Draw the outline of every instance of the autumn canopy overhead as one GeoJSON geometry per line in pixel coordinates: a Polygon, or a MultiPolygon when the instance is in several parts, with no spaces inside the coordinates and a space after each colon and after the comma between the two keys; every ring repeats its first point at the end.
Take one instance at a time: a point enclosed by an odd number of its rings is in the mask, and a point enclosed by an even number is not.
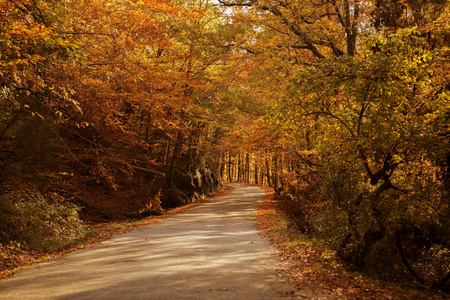
{"type": "MultiPolygon", "coordinates": [[[[298,229],[328,243],[351,267],[382,279],[417,283],[448,290],[450,273],[450,149],[449,145],[450,95],[450,7],[446,0],[393,0],[360,1],[338,0],[222,0],[216,1],[126,0],[0,0],[0,206],[5,212],[23,202],[23,207],[60,205],[60,215],[68,210],[76,222],[68,225],[61,221],[57,226],[80,226],[78,218],[91,222],[139,217],[196,200],[219,186],[222,180],[270,185],[287,204],[298,229]]],[[[24,211],[22,220],[1,213],[0,238],[1,245],[20,240],[34,248],[36,243],[12,231],[32,213],[24,211]]]]}

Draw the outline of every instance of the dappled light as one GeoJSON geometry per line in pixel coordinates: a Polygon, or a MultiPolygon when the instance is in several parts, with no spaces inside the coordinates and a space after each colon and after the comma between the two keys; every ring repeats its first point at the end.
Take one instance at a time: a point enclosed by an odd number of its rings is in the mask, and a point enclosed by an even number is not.
{"type": "Polygon", "coordinates": [[[90,299],[98,297],[112,299],[210,299],[275,299],[284,292],[292,290],[289,286],[282,284],[275,271],[276,267],[270,247],[256,232],[255,218],[256,208],[264,193],[260,188],[243,186],[225,196],[191,209],[184,213],[145,227],[138,228],[126,234],[115,237],[95,247],[69,254],[63,257],[17,273],[15,277],[0,282],[0,299],[20,298],[25,299],[42,299],[50,297],[60,299],[90,299]]]}
{"type": "MultiPolygon", "coordinates": [[[[94,249],[95,257],[86,261],[94,266],[105,262],[105,270],[118,263],[131,278],[128,263],[115,261],[113,250],[124,254],[132,268],[152,261],[177,260],[169,251],[139,256],[127,247],[160,247],[170,239],[196,271],[227,268],[229,261],[248,262],[245,240],[251,237],[253,228],[229,226],[224,232],[224,224],[249,224],[255,220],[251,200],[261,192],[251,186],[239,187],[248,196],[230,200],[224,210],[222,200],[207,203],[208,211],[197,208],[167,222],[167,217],[208,201],[209,196],[222,190],[224,181],[273,188],[280,214],[286,214],[292,235],[304,235],[331,250],[345,270],[390,283],[440,294],[450,292],[450,0],[425,0],[325,1],[313,0],[0,0],[0,278],[28,264],[88,247],[136,227],[158,221],[178,230],[167,236],[152,231],[147,240],[134,236],[140,229],[124,237],[115,238],[94,249]],[[221,251],[206,245],[228,240],[238,248],[204,265],[194,257],[212,257],[221,251]]],[[[173,265],[159,265],[176,282],[173,265]]],[[[103,274],[101,266],[92,276],[103,274]]]]}

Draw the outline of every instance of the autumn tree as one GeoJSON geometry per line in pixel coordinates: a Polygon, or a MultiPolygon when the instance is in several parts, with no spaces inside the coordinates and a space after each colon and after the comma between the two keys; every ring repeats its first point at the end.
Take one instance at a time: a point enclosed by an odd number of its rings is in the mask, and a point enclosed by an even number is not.
{"type": "Polygon", "coordinates": [[[0,183],[0,250],[5,246],[23,248],[42,249],[50,251],[62,248],[71,242],[83,236],[84,228],[78,216],[78,210],[74,205],[64,203],[64,199],[55,194],[46,194],[46,188],[50,182],[59,178],[58,174],[60,163],[57,157],[61,143],[58,127],[61,121],[61,107],[77,108],[77,103],[71,99],[69,87],[55,75],[55,71],[64,65],[73,63],[78,46],[72,41],[62,38],[57,30],[65,21],[56,13],[62,11],[64,5],[58,1],[25,1],[0,1],[0,183]]]}
{"type": "MultiPolygon", "coordinates": [[[[125,186],[134,186],[132,193],[125,193],[123,205],[108,217],[125,212],[136,212],[163,190],[165,184],[171,186],[173,178],[206,166],[207,153],[202,145],[213,146],[214,125],[214,67],[228,48],[220,46],[227,41],[220,37],[223,23],[218,9],[205,2],[180,3],[176,1],[105,1],[2,1],[2,54],[1,59],[2,79],[2,180],[12,183],[27,182],[30,173],[42,179],[48,177],[47,183],[40,186],[41,192],[61,196],[98,211],[108,210],[109,199],[122,194],[125,186]]],[[[212,181],[213,173],[198,175],[212,181]]],[[[162,203],[167,206],[181,204],[175,203],[162,203]]],[[[210,187],[201,192],[210,192],[210,187]]],[[[211,184],[218,185],[217,179],[211,184]]]]}
{"type": "Polygon", "coordinates": [[[163,181],[170,189],[177,168],[184,172],[197,162],[197,144],[206,127],[208,113],[203,101],[208,93],[208,70],[216,61],[222,50],[218,48],[214,50],[214,34],[220,27],[218,12],[196,3],[182,4],[175,2],[150,1],[145,2],[123,1],[73,1],[64,5],[66,21],[58,32],[64,38],[80,44],[75,63],[59,70],[59,79],[70,86],[71,97],[79,105],[74,108],[64,108],[60,109],[64,121],[59,127],[66,146],[65,158],[79,173],[86,186],[94,188],[99,185],[112,191],[119,190],[139,173],[150,183],[150,193],[157,193],[163,181]],[[185,155],[190,156],[185,166],[185,155]]]}
{"type": "MultiPolygon", "coordinates": [[[[258,21],[258,29],[251,47],[242,47],[251,56],[259,57],[259,73],[255,73],[262,82],[263,89],[269,86],[278,91],[271,100],[272,105],[267,109],[265,126],[275,129],[271,135],[279,140],[284,150],[290,150],[292,159],[299,163],[293,179],[305,182],[305,187],[319,186],[314,197],[322,199],[323,205],[312,202],[302,206],[303,213],[314,207],[324,207],[308,218],[301,218],[304,230],[314,228],[315,232],[325,238],[330,238],[335,248],[359,270],[401,278],[411,278],[423,284],[446,286],[449,269],[439,267],[448,264],[448,240],[448,223],[444,220],[448,214],[448,136],[448,102],[447,85],[441,80],[447,76],[443,70],[447,41],[444,20],[448,15],[448,7],[439,3],[426,3],[426,9],[419,10],[417,3],[401,2],[393,15],[387,11],[393,2],[366,3],[343,1],[308,2],[288,1],[222,1],[222,5],[249,8],[244,13],[258,21]],[[384,270],[378,264],[380,257],[386,258],[384,270]],[[396,23],[391,29],[383,27],[396,23]],[[397,270],[395,265],[404,265],[397,270]]],[[[303,192],[298,194],[303,202],[308,199],[303,192]]]]}
{"type": "Polygon", "coordinates": [[[56,162],[53,157],[57,147],[58,139],[55,127],[59,123],[60,113],[58,108],[63,106],[72,107],[76,105],[71,99],[68,87],[55,76],[53,70],[73,60],[74,52],[78,46],[71,41],[64,39],[57,33],[56,28],[63,22],[53,12],[62,8],[58,2],[30,1],[1,1],[1,31],[0,82],[1,90],[0,99],[1,103],[0,146],[0,179],[4,186],[25,177],[30,181],[30,173],[35,178],[43,174],[43,169],[54,169],[56,162]]]}

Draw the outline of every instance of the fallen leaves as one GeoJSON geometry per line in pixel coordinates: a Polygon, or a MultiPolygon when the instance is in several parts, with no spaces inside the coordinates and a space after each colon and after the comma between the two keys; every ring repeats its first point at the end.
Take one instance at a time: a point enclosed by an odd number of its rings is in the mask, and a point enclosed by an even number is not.
{"type": "Polygon", "coordinates": [[[266,196],[259,206],[257,216],[258,227],[261,235],[267,239],[278,252],[280,264],[288,276],[290,284],[297,288],[296,295],[310,299],[409,299],[448,299],[446,295],[425,291],[420,291],[405,289],[385,283],[364,278],[357,274],[348,272],[340,262],[335,253],[318,244],[311,241],[305,236],[295,231],[290,224],[289,218],[283,211],[278,201],[273,199],[274,193],[271,188],[263,187],[266,192],[266,196]]]}

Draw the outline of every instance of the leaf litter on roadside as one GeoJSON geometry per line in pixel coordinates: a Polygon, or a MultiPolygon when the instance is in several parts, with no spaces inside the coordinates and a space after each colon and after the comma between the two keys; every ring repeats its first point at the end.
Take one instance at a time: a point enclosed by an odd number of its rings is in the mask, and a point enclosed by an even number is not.
{"type": "Polygon", "coordinates": [[[347,271],[337,257],[336,253],[313,241],[293,229],[288,218],[282,210],[279,203],[274,198],[273,189],[264,187],[266,196],[259,206],[257,216],[258,228],[262,236],[266,238],[276,250],[282,268],[287,275],[289,283],[298,289],[295,295],[310,299],[409,299],[447,299],[445,295],[426,291],[418,291],[394,286],[384,282],[376,281],[365,278],[358,274],[347,271]]]}

